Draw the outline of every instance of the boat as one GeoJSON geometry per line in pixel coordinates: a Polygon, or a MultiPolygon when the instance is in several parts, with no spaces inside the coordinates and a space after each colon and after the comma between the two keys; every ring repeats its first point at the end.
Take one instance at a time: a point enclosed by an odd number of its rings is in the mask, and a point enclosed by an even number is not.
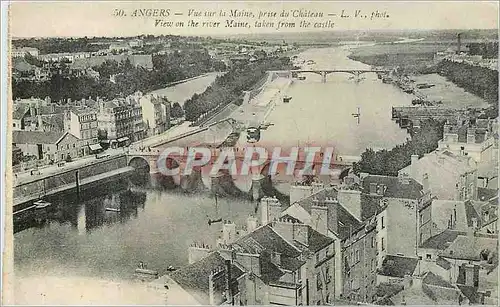
{"type": "Polygon", "coordinates": [[[135,274],[134,272],[135,277],[142,279],[154,279],[158,278],[158,271],[154,270],[147,269],[147,268],[146,264],[141,261],[138,266],[139,267],[135,269],[135,274]]]}
{"type": "Polygon", "coordinates": [[[388,77],[383,77],[382,80],[383,83],[391,83],[392,81],[392,79],[388,77]]]}
{"type": "Polygon", "coordinates": [[[286,97],[283,97],[283,102],[285,103],[289,103],[292,98],[293,97],[288,96],[284,96],[286,97]]]}
{"type": "Polygon", "coordinates": [[[434,84],[424,83],[419,83],[421,84],[417,84],[416,87],[419,89],[425,89],[430,88],[435,86],[434,84]]]}
{"type": "Polygon", "coordinates": [[[112,212],[121,212],[121,209],[119,208],[114,208],[108,207],[104,210],[112,212]]]}
{"type": "Polygon", "coordinates": [[[301,80],[306,80],[306,77],[304,76],[300,76],[296,79],[301,80]]]}
{"type": "Polygon", "coordinates": [[[222,222],[222,218],[218,218],[220,219],[215,219],[213,220],[209,219],[208,221],[208,225],[211,226],[211,224],[215,223],[222,222]]]}
{"type": "Polygon", "coordinates": [[[357,122],[359,125],[360,121],[360,109],[358,106],[357,111],[357,113],[352,113],[352,116],[357,119],[357,122]]]}
{"type": "Polygon", "coordinates": [[[52,205],[51,203],[43,200],[39,200],[34,203],[35,209],[43,209],[48,207],[52,205]]]}
{"type": "Polygon", "coordinates": [[[305,63],[309,65],[316,64],[316,62],[312,60],[309,60],[305,63]]]}
{"type": "Polygon", "coordinates": [[[177,268],[174,268],[171,264],[170,267],[169,265],[167,269],[166,269],[168,272],[172,272],[177,270],[177,268]]]}

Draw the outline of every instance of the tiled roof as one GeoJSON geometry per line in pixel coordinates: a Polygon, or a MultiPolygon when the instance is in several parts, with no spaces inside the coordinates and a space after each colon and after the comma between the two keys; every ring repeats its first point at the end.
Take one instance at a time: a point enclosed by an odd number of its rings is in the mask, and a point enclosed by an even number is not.
{"type": "Polygon", "coordinates": [[[373,175],[369,175],[362,179],[362,191],[365,195],[370,193],[370,183],[374,183],[379,185],[383,185],[387,188],[383,194],[384,197],[398,198],[409,199],[419,199],[423,195],[422,191],[423,187],[418,182],[411,178],[408,178],[408,183],[402,183],[398,177],[389,176],[373,175]]]}
{"type": "Polygon", "coordinates": [[[450,246],[440,253],[440,256],[447,258],[467,260],[471,260],[480,261],[480,252],[485,249],[494,250],[498,249],[498,238],[494,238],[473,236],[469,236],[459,235],[453,242],[450,246]]]}
{"type": "Polygon", "coordinates": [[[436,265],[440,266],[441,267],[446,270],[449,270],[451,268],[451,264],[445,259],[441,257],[438,257],[436,261],[436,265]]]}
{"type": "Polygon", "coordinates": [[[309,250],[315,253],[333,243],[334,241],[333,239],[322,234],[321,234],[313,229],[309,226],[308,227],[308,240],[309,250]]]}
{"type": "Polygon", "coordinates": [[[422,283],[433,286],[437,286],[447,288],[455,289],[455,287],[441,277],[431,272],[428,272],[423,279],[422,283]]]}
{"type": "MultiPolygon", "coordinates": [[[[225,270],[225,260],[218,252],[214,252],[194,263],[180,269],[169,275],[176,282],[185,290],[189,292],[202,304],[209,304],[209,277],[212,271],[223,268],[225,270]]],[[[245,273],[234,265],[232,265],[231,272],[233,281],[245,273]]]]}
{"type": "Polygon", "coordinates": [[[465,205],[465,209],[466,213],[467,223],[469,227],[473,227],[473,219],[475,219],[480,227],[481,223],[481,219],[479,215],[474,207],[472,202],[471,201],[467,201],[464,205],[465,205]]]}
{"type": "MultiPolygon", "coordinates": [[[[350,232],[360,227],[362,223],[338,202],[335,206],[328,204],[328,226],[330,231],[339,235],[341,239],[343,239],[349,236],[350,232]]],[[[320,203],[324,202],[327,198],[336,199],[338,193],[336,189],[330,188],[326,188],[299,201],[297,203],[309,213],[311,213],[311,208],[315,199],[320,203]]]]}
{"type": "Polygon", "coordinates": [[[382,196],[377,195],[361,194],[361,220],[365,220],[379,213],[382,208],[380,204],[380,199],[381,201],[382,196]]]}
{"type": "Polygon", "coordinates": [[[260,227],[236,241],[235,244],[239,246],[249,253],[258,254],[265,250],[272,252],[277,252],[287,257],[291,257],[295,258],[299,256],[301,252],[295,247],[288,242],[281,236],[276,233],[268,224],[264,226],[260,227]]]}
{"type": "Polygon", "coordinates": [[[436,235],[431,237],[421,244],[420,248],[432,249],[443,250],[447,248],[459,235],[463,235],[467,234],[464,232],[448,229],[447,229],[442,232],[436,235]]]}
{"type": "Polygon", "coordinates": [[[297,270],[305,264],[306,262],[295,258],[285,257],[284,256],[281,260],[280,266],[284,269],[291,271],[295,271],[297,270]]]}
{"type": "Polygon", "coordinates": [[[480,200],[487,201],[497,196],[498,196],[498,190],[496,189],[491,189],[479,187],[477,189],[478,199],[480,200]]]}
{"type": "Polygon", "coordinates": [[[396,277],[402,278],[406,275],[412,275],[418,263],[418,259],[416,258],[405,257],[401,256],[387,255],[384,259],[381,267],[378,273],[385,276],[396,277]]]}
{"type": "Polygon", "coordinates": [[[441,229],[445,229],[449,227],[449,221],[453,215],[454,224],[455,229],[461,230],[465,230],[468,226],[468,219],[470,215],[467,214],[467,210],[463,201],[445,200],[441,200],[433,199],[431,205],[431,212],[432,220],[435,224],[436,228],[441,229]]]}
{"type": "Polygon", "coordinates": [[[66,132],[53,132],[31,131],[13,131],[13,135],[12,142],[18,144],[55,144],[66,132]]]}
{"type": "Polygon", "coordinates": [[[23,118],[29,110],[24,104],[14,104],[14,106],[13,119],[17,119],[18,120],[23,118]]]}

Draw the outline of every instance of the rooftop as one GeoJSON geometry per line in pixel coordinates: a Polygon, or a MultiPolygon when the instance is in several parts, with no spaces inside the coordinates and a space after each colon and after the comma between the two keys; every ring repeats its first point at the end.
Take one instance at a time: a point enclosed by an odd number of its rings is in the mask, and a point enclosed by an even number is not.
{"type": "Polygon", "coordinates": [[[368,175],[362,179],[362,192],[365,194],[370,194],[370,184],[374,183],[378,185],[384,185],[386,188],[385,192],[383,192],[383,196],[392,198],[413,199],[419,199],[423,194],[422,190],[423,186],[412,178],[408,178],[408,183],[403,183],[400,178],[392,176],[372,175],[368,175]]]}
{"type": "Polygon", "coordinates": [[[54,132],[32,131],[13,131],[12,142],[18,144],[55,144],[63,137],[70,132],[54,132]]]}
{"type": "Polygon", "coordinates": [[[447,258],[456,259],[479,261],[481,260],[480,256],[480,252],[485,249],[494,250],[498,250],[498,238],[459,235],[453,242],[450,246],[440,253],[440,256],[447,258]]]}
{"type": "Polygon", "coordinates": [[[419,246],[422,248],[429,249],[444,250],[449,246],[450,246],[453,241],[460,235],[465,235],[466,233],[465,232],[448,229],[447,229],[442,232],[436,235],[431,237],[424,242],[419,246]]]}
{"type": "MultiPolygon", "coordinates": [[[[225,270],[225,260],[218,252],[214,252],[194,263],[180,269],[169,275],[176,282],[185,290],[189,292],[194,297],[202,304],[209,304],[210,301],[209,296],[209,275],[215,270],[221,269],[225,270]]],[[[231,269],[232,275],[232,279],[235,280],[244,274],[244,272],[233,264],[231,269]]]]}
{"type": "Polygon", "coordinates": [[[380,268],[378,274],[386,276],[404,278],[406,274],[412,276],[418,263],[418,258],[413,258],[401,256],[387,255],[384,259],[380,268]]]}
{"type": "MultiPolygon", "coordinates": [[[[363,224],[345,208],[339,202],[335,205],[331,204],[327,204],[328,208],[328,227],[330,231],[339,235],[341,239],[347,238],[353,230],[357,229],[363,224]]],[[[337,199],[337,190],[333,188],[326,188],[299,201],[296,203],[300,206],[310,214],[311,214],[311,209],[314,202],[323,203],[328,199],[337,199]]]]}

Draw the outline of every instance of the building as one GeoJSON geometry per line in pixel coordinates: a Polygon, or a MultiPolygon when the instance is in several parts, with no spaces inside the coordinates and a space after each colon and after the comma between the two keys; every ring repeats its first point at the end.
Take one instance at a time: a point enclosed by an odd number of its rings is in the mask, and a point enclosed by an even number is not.
{"type": "Polygon", "coordinates": [[[377,236],[376,227],[377,223],[376,218],[373,217],[358,229],[352,232],[351,236],[342,241],[342,252],[343,266],[342,271],[343,279],[342,296],[349,301],[354,302],[374,302],[377,298],[376,294],[377,288],[377,271],[378,267],[377,260],[377,236]]]}
{"type": "Polygon", "coordinates": [[[419,208],[419,244],[423,244],[426,240],[439,234],[446,230],[453,230],[465,232],[471,227],[478,228],[481,221],[480,217],[476,210],[472,201],[435,200],[435,199],[419,208]]]}
{"type": "Polygon", "coordinates": [[[140,97],[139,102],[141,106],[143,119],[145,126],[145,133],[150,136],[160,134],[167,130],[170,125],[170,103],[164,98],[157,95],[151,94],[140,97]]]}
{"type": "MultiPolygon", "coordinates": [[[[342,192],[334,188],[321,188],[321,184],[313,184],[310,189],[318,189],[318,191],[308,196],[293,203],[287,208],[281,208],[281,204],[275,199],[263,198],[261,201],[261,211],[262,215],[261,219],[263,222],[268,221],[280,216],[285,217],[292,217],[303,223],[308,225],[318,232],[331,238],[334,240],[334,247],[336,251],[342,251],[342,241],[350,237],[353,232],[362,226],[362,222],[358,219],[339,202],[342,197],[342,192]]],[[[336,274],[334,279],[335,299],[338,299],[342,293],[343,278],[342,274],[336,274]]],[[[341,252],[336,252],[334,262],[335,272],[342,272],[344,268],[343,265],[341,252]]],[[[302,189],[298,192],[309,193],[306,189],[302,189]]]]}
{"type": "Polygon", "coordinates": [[[45,114],[37,115],[38,120],[37,131],[54,132],[62,132],[66,130],[64,126],[64,114],[62,113],[57,113],[55,114],[45,114]]]}
{"type": "Polygon", "coordinates": [[[13,146],[20,148],[24,156],[31,156],[45,164],[52,162],[64,161],[68,159],[73,159],[80,156],[81,150],[81,144],[80,139],[72,134],[68,131],[64,132],[23,131],[13,131],[13,135],[12,140],[13,146]]]}
{"type": "Polygon", "coordinates": [[[494,276],[489,275],[493,272],[497,272],[498,264],[498,236],[475,236],[471,231],[466,235],[459,235],[454,242],[438,255],[449,262],[450,266],[450,272],[452,283],[456,284],[470,304],[484,304],[486,300],[491,299],[498,305],[498,296],[497,283],[491,281],[496,279],[498,275],[494,276]],[[492,293],[496,292],[496,298],[492,297],[492,293]]]}
{"type": "Polygon", "coordinates": [[[119,53],[130,50],[130,47],[128,43],[126,42],[116,42],[111,44],[110,43],[109,49],[108,47],[109,52],[115,53],[119,53]]]}
{"type": "Polygon", "coordinates": [[[143,122],[142,109],[138,101],[138,97],[130,96],[126,98],[120,98],[104,102],[99,100],[99,113],[97,114],[98,128],[105,132],[109,141],[118,145],[132,141],[136,141],[142,139],[144,136],[144,127],[143,122]]]}
{"type": "Polygon", "coordinates": [[[144,44],[143,45],[143,40],[141,39],[133,39],[128,42],[130,43],[128,43],[131,48],[142,48],[144,44]]]}
{"type": "Polygon", "coordinates": [[[64,116],[64,124],[65,130],[70,132],[81,140],[82,146],[80,156],[88,155],[94,151],[101,149],[98,143],[98,130],[97,111],[91,108],[81,107],[72,107],[65,111],[64,116]]]}
{"type": "Polygon", "coordinates": [[[472,118],[464,121],[450,121],[444,126],[443,139],[438,142],[438,149],[449,151],[458,156],[462,155],[466,155],[472,158],[477,162],[478,174],[478,186],[495,188],[499,187],[497,178],[498,172],[498,126],[497,119],[490,119],[472,118]]]}
{"type": "Polygon", "coordinates": [[[420,158],[416,155],[412,155],[411,164],[399,171],[400,175],[408,176],[413,179],[429,188],[432,195],[439,199],[448,200],[462,200],[475,199],[477,195],[477,169],[476,162],[470,157],[466,155],[458,156],[447,150],[436,150],[420,158]]]}
{"type": "Polygon", "coordinates": [[[222,253],[216,251],[210,253],[201,259],[178,270],[167,276],[161,278],[161,286],[165,289],[167,298],[167,305],[243,305],[246,300],[245,287],[246,272],[241,266],[229,257],[225,257],[222,253]]]}
{"type": "Polygon", "coordinates": [[[34,57],[38,57],[39,55],[39,51],[37,48],[27,47],[23,47],[21,48],[13,48],[11,52],[11,56],[14,58],[20,57],[24,57],[27,54],[29,54],[34,57]]]}

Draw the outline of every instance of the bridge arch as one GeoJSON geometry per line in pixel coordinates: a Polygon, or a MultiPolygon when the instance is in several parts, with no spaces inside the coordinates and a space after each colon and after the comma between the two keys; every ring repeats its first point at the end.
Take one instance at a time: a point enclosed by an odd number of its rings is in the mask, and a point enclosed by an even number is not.
{"type": "Polygon", "coordinates": [[[151,169],[149,162],[146,158],[139,156],[135,156],[137,157],[132,157],[128,163],[128,166],[132,167],[137,170],[143,169],[149,173],[151,169]]]}

